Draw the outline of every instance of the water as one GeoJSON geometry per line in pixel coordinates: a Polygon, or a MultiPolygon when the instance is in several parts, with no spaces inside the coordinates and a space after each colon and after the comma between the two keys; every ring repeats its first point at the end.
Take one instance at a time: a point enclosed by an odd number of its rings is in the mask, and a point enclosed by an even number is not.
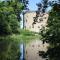
{"type": "Polygon", "coordinates": [[[24,44],[22,44],[24,43],[20,44],[20,52],[21,56],[20,54],[20,60],[24,60],[24,44]]]}

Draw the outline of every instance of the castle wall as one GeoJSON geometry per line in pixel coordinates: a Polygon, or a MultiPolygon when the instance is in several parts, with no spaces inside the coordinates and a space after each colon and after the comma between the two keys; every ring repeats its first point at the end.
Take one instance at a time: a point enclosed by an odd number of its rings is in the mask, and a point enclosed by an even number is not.
{"type": "Polygon", "coordinates": [[[43,28],[41,27],[45,27],[47,23],[48,18],[48,14],[46,13],[42,14],[41,12],[37,20],[36,24],[32,25],[32,24],[34,21],[34,17],[36,17],[36,12],[29,12],[31,11],[27,12],[24,14],[24,29],[29,30],[34,32],[38,32],[43,28]]]}

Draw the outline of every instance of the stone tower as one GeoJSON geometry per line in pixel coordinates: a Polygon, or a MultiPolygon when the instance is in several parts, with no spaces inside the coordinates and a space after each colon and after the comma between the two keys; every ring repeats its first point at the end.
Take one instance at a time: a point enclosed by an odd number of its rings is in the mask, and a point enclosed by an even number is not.
{"type": "Polygon", "coordinates": [[[40,15],[38,17],[37,21],[33,26],[34,19],[36,16],[36,12],[34,11],[28,11],[24,13],[24,24],[23,22],[24,29],[35,32],[38,32],[43,28],[41,27],[45,27],[47,23],[48,17],[48,13],[40,13],[40,15]]]}

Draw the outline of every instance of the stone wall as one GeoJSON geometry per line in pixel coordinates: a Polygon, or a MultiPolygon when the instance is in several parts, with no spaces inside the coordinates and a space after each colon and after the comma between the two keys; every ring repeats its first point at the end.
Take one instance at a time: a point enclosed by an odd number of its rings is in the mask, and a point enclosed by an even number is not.
{"type": "Polygon", "coordinates": [[[37,21],[33,26],[32,24],[34,21],[34,17],[36,17],[36,12],[32,11],[34,12],[31,11],[29,11],[25,13],[24,16],[24,29],[29,30],[34,32],[38,32],[43,28],[41,27],[45,27],[47,23],[48,18],[48,14],[46,13],[42,14],[44,13],[40,13],[39,17],[38,17],[37,21]]]}

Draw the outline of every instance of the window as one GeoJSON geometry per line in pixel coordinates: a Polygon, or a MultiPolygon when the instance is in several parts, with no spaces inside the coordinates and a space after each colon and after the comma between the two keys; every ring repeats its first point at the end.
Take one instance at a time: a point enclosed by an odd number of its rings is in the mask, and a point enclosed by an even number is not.
{"type": "Polygon", "coordinates": [[[27,17],[28,17],[28,16],[27,15],[27,17]]]}
{"type": "Polygon", "coordinates": [[[40,13],[40,17],[43,17],[45,15],[41,14],[40,13]]]}
{"type": "Polygon", "coordinates": [[[27,18],[26,21],[27,23],[27,18]]]}
{"type": "Polygon", "coordinates": [[[40,26],[37,27],[40,28],[40,26]]]}
{"type": "Polygon", "coordinates": [[[34,45],[31,46],[34,47],[34,45]]]}
{"type": "Polygon", "coordinates": [[[42,22],[43,20],[44,19],[40,18],[39,21],[42,22]]]}
{"type": "Polygon", "coordinates": [[[32,18],[35,19],[35,17],[32,18]]]}
{"type": "Polygon", "coordinates": [[[37,17],[33,17],[33,21],[35,22],[39,22],[37,20],[38,18],[37,17]]]}
{"type": "Polygon", "coordinates": [[[42,56],[46,53],[43,51],[39,51],[38,54],[39,52],[39,56],[42,56]]]}
{"type": "Polygon", "coordinates": [[[43,18],[46,19],[46,17],[43,18]]]}

